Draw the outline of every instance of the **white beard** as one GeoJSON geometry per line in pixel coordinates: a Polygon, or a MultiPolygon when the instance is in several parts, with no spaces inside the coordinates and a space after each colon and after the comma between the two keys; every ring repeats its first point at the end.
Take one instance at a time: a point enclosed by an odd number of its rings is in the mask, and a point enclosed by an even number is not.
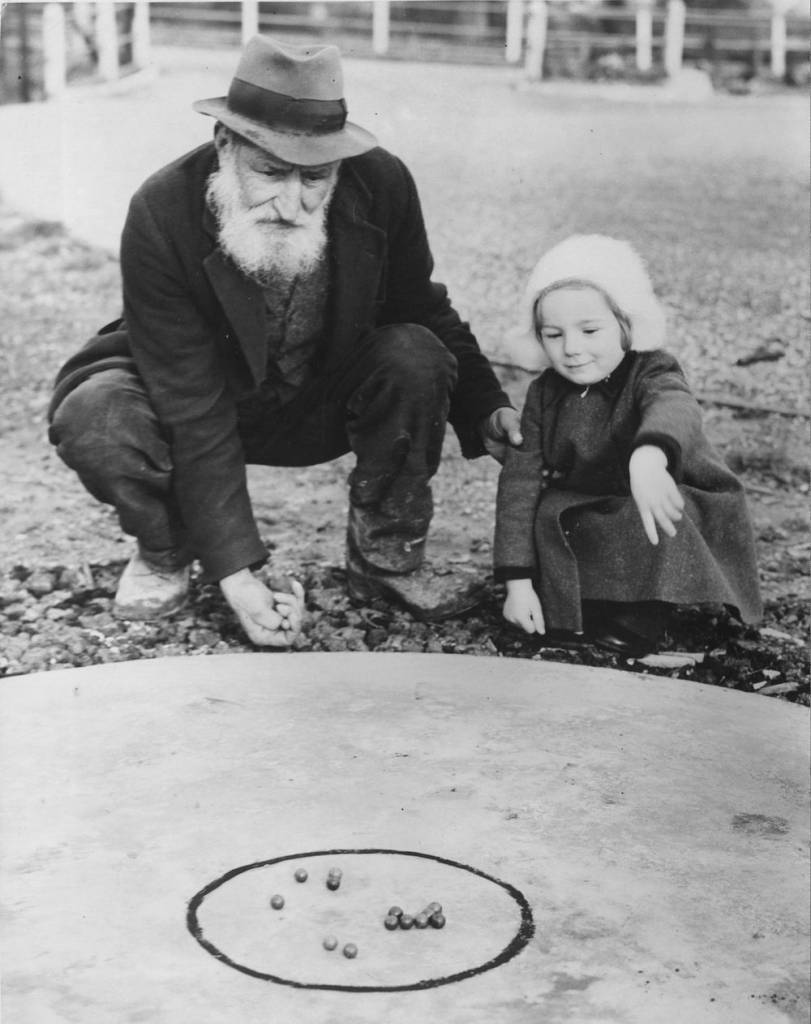
{"type": "Polygon", "coordinates": [[[211,174],[207,182],[206,199],[217,221],[219,246],[241,271],[266,287],[273,279],[291,281],[299,275],[312,271],[324,254],[327,245],[326,216],[334,186],[319,208],[309,215],[303,211],[296,226],[270,221],[274,214],[267,204],[253,208],[245,206],[230,147],[225,147],[220,153],[220,168],[211,174]]]}

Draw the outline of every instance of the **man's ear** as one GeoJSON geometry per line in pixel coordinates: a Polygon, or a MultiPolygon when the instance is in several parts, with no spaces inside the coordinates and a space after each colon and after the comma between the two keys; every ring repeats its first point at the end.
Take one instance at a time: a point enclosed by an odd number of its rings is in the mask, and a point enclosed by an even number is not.
{"type": "Polygon", "coordinates": [[[216,121],[214,128],[214,143],[218,153],[222,152],[223,148],[227,145],[230,137],[230,131],[221,121],[216,121]]]}

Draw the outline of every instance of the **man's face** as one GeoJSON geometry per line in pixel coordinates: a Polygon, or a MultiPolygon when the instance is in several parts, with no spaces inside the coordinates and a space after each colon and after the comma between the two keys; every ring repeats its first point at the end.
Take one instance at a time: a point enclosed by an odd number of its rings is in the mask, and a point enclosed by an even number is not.
{"type": "Polygon", "coordinates": [[[339,161],[315,166],[301,166],[287,163],[269,153],[249,144],[235,146],[234,169],[245,206],[249,209],[262,212],[262,221],[299,227],[317,212],[331,192],[337,177],[339,161]]]}
{"type": "Polygon", "coordinates": [[[219,168],[210,176],[207,187],[207,200],[218,222],[220,246],[244,273],[265,285],[274,280],[291,280],[300,274],[310,271],[323,256],[326,248],[326,214],[337,180],[340,161],[311,167],[290,164],[218,128],[215,136],[219,157],[219,168]]]}

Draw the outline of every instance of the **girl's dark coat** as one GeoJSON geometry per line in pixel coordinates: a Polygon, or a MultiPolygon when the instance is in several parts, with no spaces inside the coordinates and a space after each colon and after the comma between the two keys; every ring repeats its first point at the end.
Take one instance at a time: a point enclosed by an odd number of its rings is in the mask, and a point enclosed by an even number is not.
{"type": "Polygon", "coordinates": [[[662,351],[628,353],[609,379],[584,391],[549,368],[530,384],[522,417],[523,446],[509,453],[499,481],[494,555],[497,579],[535,578],[548,627],[582,630],[581,599],[627,602],[655,600],[678,604],[724,604],[735,608],[745,621],[755,621],[761,616],[753,533],[742,485],[713,449],[702,431],[700,410],[675,359],[662,351]],[[668,454],[669,468],[685,500],[684,516],[673,539],[659,532],[658,547],[648,541],[630,491],[628,463],[634,449],[643,444],[658,444],[668,454]]]}

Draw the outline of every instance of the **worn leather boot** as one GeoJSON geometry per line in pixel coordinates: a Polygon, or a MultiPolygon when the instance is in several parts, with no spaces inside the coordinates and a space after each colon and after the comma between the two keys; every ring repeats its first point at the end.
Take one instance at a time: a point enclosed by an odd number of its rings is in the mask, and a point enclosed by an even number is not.
{"type": "Polygon", "coordinates": [[[180,609],[186,603],[189,587],[190,569],[189,564],[173,570],[151,564],[140,551],[136,551],[122,573],[113,604],[113,613],[117,618],[146,621],[167,617],[180,609]]]}
{"type": "Polygon", "coordinates": [[[386,572],[371,566],[348,544],[346,559],[348,592],[351,598],[360,602],[367,602],[373,598],[379,597],[402,606],[416,618],[428,622],[439,621],[460,615],[477,607],[485,596],[485,586],[478,578],[475,570],[428,561],[419,567],[407,573],[386,572]]]}

